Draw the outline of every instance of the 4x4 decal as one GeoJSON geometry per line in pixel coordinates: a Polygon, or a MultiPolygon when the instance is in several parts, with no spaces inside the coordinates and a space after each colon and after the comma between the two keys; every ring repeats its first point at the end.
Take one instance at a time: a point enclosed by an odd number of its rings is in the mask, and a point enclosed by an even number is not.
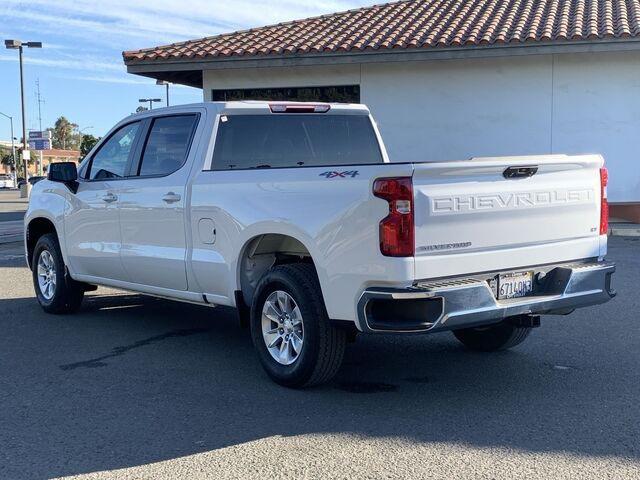
{"type": "Polygon", "coordinates": [[[354,178],[360,173],[356,170],[351,170],[347,171],[341,171],[343,172],[335,171],[329,171],[319,174],[319,176],[323,176],[327,178],[327,179],[336,178],[344,178],[349,177],[354,178]]]}

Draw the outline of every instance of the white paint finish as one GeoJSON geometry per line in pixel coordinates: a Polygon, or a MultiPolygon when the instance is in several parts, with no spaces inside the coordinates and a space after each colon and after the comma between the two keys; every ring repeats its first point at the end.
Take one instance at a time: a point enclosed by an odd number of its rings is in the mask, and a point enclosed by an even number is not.
{"type": "Polygon", "coordinates": [[[64,228],[66,235],[66,248],[68,255],[68,262],[74,274],[97,276],[128,282],[129,278],[123,267],[120,256],[122,242],[117,201],[111,202],[104,201],[107,195],[119,196],[119,181],[93,181],[81,183],[76,194],[69,197],[69,203],[64,218],[64,228]]]}
{"type": "Polygon", "coordinates": [[[177,181],[170,176],[157,179],[81,182],[77,195],[71,195],[65,186],[44,180],[36,187],[25,221],[41,216],[52,218],[70,252],[67,260],[74,279],[193,302],[204,302],[203,293],[212,302],[234,306],[234,292],[240,289],[240,259],[250,241],[263,234],[281,234],[294,238],[306,248],[314,262],[330,318],[356,321],[356,302],[365,288],[386,286],[405,287],[421,279],[572,260],[605,254],[606,238],[592,232],[580,238],[579,230],[597,224],[599,213],[595,196],[552,212],[540,206],[541,215],[533,215],[534,208],[527,208],[515,219],[512,211],[496,211],[492,218],[485,212],[427,215],[432,195],[476,196],[488,192],[542,191],[565,188],[590,189],[599,195],[597,170],[601,157],[494,158],[424,164],[396,163],[357,166],[358,176],[332,177],[320,174],[328,170],[354,170],[354,166],[285,168],[220,171],[201,170],[211,153],[215,121],[221,111],[241,105],[209,104],[158,110],[141,117],[201,108],[205,118],[195,137],[194,150],[177,181]],[[445,241],[469,234],[479,247],[478,251],[399,258],[382,257],[379,248],[379,221],[389,213],[388,203],[373,196],[372,188],[375,178],[414,175],[418,246],[439,235],[445,241]],[[180,227],[180,220],[155,214],[148,222],[145,216],[152,208],[149,198],[169,186],[167,182],[184,186],[184,238],[162,238],[170,227],[172,236],[180,227]],[[499,174],[505,166],[540,163],[542,172],[529,180],[504,180],[499,174]],[[145,248],[135,250],[133,260],[145,260],[130,272],[147,276],[133,279],[122,273],[122,263],[129,254],[120,239],[120,224],[130,245],[136,242],[145,248]],[[105,192],[113,192],[123,203],[121,211],[132,217],[120,223],[117,208],[97,202],[105,192]],[[211,219],[217,228],[214,245],[201,241],[199,227],[201,219],[211,219]],[[139,191],[127,199],[128,190],[137,181],[139,191]],[[536,237],[523,246],[523,234],[536,237]],[[186,274],[187,290],[182,282],[181,267],[186,274]],[[429,230],[434,223],[441,227],[435,233],[429,230]],[[550,233],[546,227],[548,219],[554,227],[550,233]],[[180,285],[171,284],[177,275],[180,285]]]}
{"type": "Polygon", "coordinates": [[[416,164],[413,177],[415,210],[416,278],[434,278],[455,276],[465,270],[470,273],[513,268],[600,256],[599,220],[600,216],[600,193],[599,170],[604,160],[596,155],[579,157],[553,156],[489,158],[458,162],[416,164]],[[502,174],[506,164],[513,166],[539,165],[538,173],[529,178],[505,180],[502,174]]]}
{"type": "Polygon", "coordinates": [[[187,176],[179,171],[169,177],[122,180],[118,204],[122,237],[121,259],[125,269],[131,282],[152,286],[180,290],[187,290],[187,281],[185,268],[187,244],[185,233],[185,216],[184,201],[187,176]],[[170,192],[181,196],[181,201],[169,204],[163,202],[163,197],[170,192]]]}
{"type": "Polygon", "coordinates": [[[169,175],[145,178],[141,177],[121,180],[118,204],[122,237],[121,259],[131,282],[161,288],[177,290],[188,290],[186,264],[188,244],[185,207],[187,200],[187,186],[194,164],[201,165],[202,155],[198,148],[199,142],[211,130],[206,123],[206,109],[186,106],[180,108],[180,113],[198,114],[199,118],[192,146],[182,167],[169,175]],[[164,200],[170,196],[178,201],[169,202],[164,200]]]}
{"type": "MultiPolygon", "coordinates": [[[[27,236],[30,222],[36,219],[45,219],[50,221],[56,229],[60,243],[61,252],[65,263],[69,262],[66,245],[66,238],[64,224],[64,216],[65,212],[69,206],[68,202],[73,199],[71,194],[67,188],[47,181],[46,179],[33,186],[27,210],[24,217],[22,230],[25,246],[26,247],[27,236]]],[[[27,263],[31,260],[27,258],[27,263]]]]}
{"type": "Polygon", "coordinates": [[[204,293],[229,298],[239,289],[239,258],[247,244],[259,235],[273,233],[290,236],[301,242],[311,254],[315,264],[330,318],[356,320],[355,303],[363,289],[370,285],[400,284],[409,285],[413,276],[413,258],[397,259],[382,256],[379,251],[378,222],[388,214],[388,204],[372,195],[372,181],[379,176],[410,176],[413,168],[408,164],[388,164],[373,166],[358,166],[359,176],[330,179],[320,175],[327,167],[288,169],[221,171],[202,172],[195,180],[192,189],[192,204],[191,209],[194,244],[193,269],[204,293]],[[215,223],[217,232],[215,245],[210,245],[197,241],[200,218],[211,218],[215,223]]]}
{"type": "Polygon", "coordinates": [[[563,152],[574,154],[598,152],[604,156],[609,172],[608,198],[613,202],[640,202],[640,52],[611,52],[595,54],[559,55],[554,58],[554,79],[553,150],[558,153],[563,152]]]}
{"type": "Polygon", "coordinates": [[[206,218],[201,218],[198,222],[198,240],[206,245],[211,245],[215,243],[216,237],[216,231],[215,224],[212,219],[206,218]]]}
{"type": "Polygon", "coordinates": [[[211,100],[211,89],[258,88],[287,87],[320,86],[349,85],[360,84],[360,65],[338,65],[336,66],[311,66],[292,68],[261,68],[251,69],[203,70],[204,100],[211,100]]]}

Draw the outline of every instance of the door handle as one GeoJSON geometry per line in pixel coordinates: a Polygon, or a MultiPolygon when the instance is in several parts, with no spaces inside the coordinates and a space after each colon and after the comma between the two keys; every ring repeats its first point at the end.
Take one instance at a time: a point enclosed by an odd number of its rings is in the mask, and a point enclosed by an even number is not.
{"type": "Polygon", "coordinates": [[[173,192],[169,192],[163,196],[162,200],[167,203],[173,203],[177,202],[181,200],[181,196],[180,195],[173,192]]]}
{"type": "Polygon", "coordinates": [[[516,166],[509,167],[503,172],[503,176],[508,179],[523,178],[528,178],[534,176],[538,171],[538,166],[532,165],[530,166],[526,166],[514,167],[516,166]]]}
{"type": "Polygon", "coordinates": [[[107,203],[111,203],[117,201],[118,197],[112,193],[106,193],[102,198],[103,201],[107,203]]]}

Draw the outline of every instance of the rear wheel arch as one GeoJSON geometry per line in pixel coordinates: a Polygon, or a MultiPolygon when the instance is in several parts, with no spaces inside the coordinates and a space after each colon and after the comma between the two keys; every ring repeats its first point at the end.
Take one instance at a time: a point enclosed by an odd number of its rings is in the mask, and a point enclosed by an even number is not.
{"type": "Polygon", "coordinates": [[[303,263],[310,264],[318,275],[317,267],[309,248],[303,242],[291,235],[276,233],[266,233],[254,236],[246,241],[240,252],[237,265],[237,289],[241,294],[242,300],[248,307],[252,303],[255,290],[261,278],[274,266],[292,263],[303,263]]]}

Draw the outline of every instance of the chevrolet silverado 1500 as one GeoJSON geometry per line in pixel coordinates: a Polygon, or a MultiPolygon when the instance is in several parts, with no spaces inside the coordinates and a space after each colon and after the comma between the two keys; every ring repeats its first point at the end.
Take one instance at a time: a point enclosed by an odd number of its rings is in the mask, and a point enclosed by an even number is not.
{"type": "Polygon", "coordinates": [[[72,163],[51,164],[47,180],[35,184],[25,219],[26,254],[39,304],[49,313],[68,313],[79,309],[84,293],[101,285],[207,306],[236,306],[242,321],[248,324],[259,359],[269,376],[280,384],[297,387],[326,382],[338,371],[347,342],[358,332],[411,334],[450,331],[468,348],[489,351],[513,347],[524,340],[543,314],[568,314],[577,308],[606,302],[615,294],[610,285],[615,266],[606,261],[608,210],[606,200],[607,174],[600,155],[557,155],[487,158],[444,162],[390,163],[376,125],[365,106],[258,102],[226,102],[156,109],[121,120],[96,146],[78,168],[72,163]]]}

